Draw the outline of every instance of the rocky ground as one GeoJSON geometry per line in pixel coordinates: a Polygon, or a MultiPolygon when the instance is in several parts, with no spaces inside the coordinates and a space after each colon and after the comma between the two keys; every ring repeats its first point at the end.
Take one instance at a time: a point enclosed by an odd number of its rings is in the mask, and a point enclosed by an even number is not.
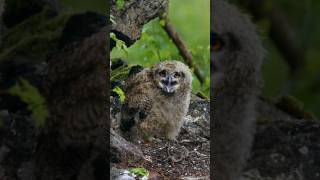
{"type": "Polygon", "coordinates": [[[286,103],[288,108],[283,109],[278,106],[279,102],[274,104],[269,101],[260,99],[257,105],[257,109],[259,114],[255,139],[252,149],[251,158],[249,159],[245,174],[243,179],[256,180],[316,180],[320,179],[320,166],[319,162],[320,144],[320,122],[314,116],[310,116],[308,112],[304,112],[301,107],[297,107],[294,103],[286,103]],[[291,109],[289,113],[286,109],[291,109]],[[304,114],[302,116],[298,114],[304,114]]]}
{"type": "MultiPolygon", "coordinates": [[[[314,119],[300,119],[280,109],[273,103],[260,99],[257,105],[257,109],[259,113],[256,133],[251,155],[242,178],[244,180],[315,180],[319,179],[320,171],[320,164],[318,163],[320,147],[320,124],[318,120],[314,119]]],[[[151,171],[151,174],[156,174],[155,179],[162,179],[171,178],[182,179],[188,178],[208,179],[209,171],[210,134],[209,123],[209,103],[203,100],[194,99],[191,104],[183,129],[176,142],[160,140],[154,143],[136,145],[129,143],[139,149],[140,155],[144,161],[140,161],[128,163],[120,160],[120,163],[114,163],[111,172],[118,168],[123,169],[127,169],[138,166],[143,167],[151,171]]],[[[119,117],[114,113],[115,117],[119,117]]]]}
{"type": "MultiPolygon", "coordinates": [[[[246,168],[243,179],[248,180],[316,180],[320,179],[320,166],[319,162],[320,146],[320,123],[315,120],[296,119],[273,106],[268,104],[268,112],[270,116],[264,115],[260,112],[260,116],[263,115],[264,119],[260,118],[257,123],[257,129],[251,157],[246,168]],[[271,114],[277,114],[278,119],[272,118],[271,114]]],[[[163,140],[159,140],[154,143],[135,145],[125,140],[115,131],[111,131],[111,157],[112,167],[111,171],[113,179],[132,167],[142,167],[150,172],[150,179],[171,179],[176,177],[182,179],[187,179],[192,177],[200,179],[208,179],[210,161],[209,150],[209,105],[207,101],[199,99],[194,99],[190,105],[190,109],[181,133],[176,142],[163,140]]],[[[29,175],[27,170],[30,165],[30,160],[35,149],[38,132],[34,125],[34,120],[31,118],[29,113],[19,111],[13,112],[3,109],[0,112],[2,123],[0,130],[0,179],[28,179],[29,175]]],[[[117,107],[113,105],[112,114],[114,118],[119,115],[114,112],[117,107]]]]}
{"type": "MultiPolygon", "coordinates": [[[[128,162],[128,161],[112,164],[113,168],[111,172],[112,173],[118,169],[128,169],[132,167],[142,167],[147,169],[155,179],[173,179],[196,178],[209,179],[210,167],[210,141],[209,113],[210,106],[208,101],[197,98],[192,100],[187,117],[185,119],[185,123],[179,136],[176,141],[162,140],[158,139],[154,142],[150,143],[132,144],[129,142],[125,142],[137,148],[143,157],[136,162],[128,162]]],[[[117,131],[117,124],[115,121],[112,127],[115,127],[115,131],[117,131]]],[[[115,113],[112,113],[115,118],[119,118],[119,114],[115,113]]]]}

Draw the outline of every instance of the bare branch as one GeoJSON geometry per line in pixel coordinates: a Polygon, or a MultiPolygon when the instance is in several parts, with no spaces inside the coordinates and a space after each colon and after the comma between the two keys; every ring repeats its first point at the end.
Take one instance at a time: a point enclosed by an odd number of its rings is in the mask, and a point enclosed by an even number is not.
{"type": "Polygon", "coordinates": [[[203,84],[205,80],[199,68],[196,64],[193,63],[193,59],[192,55],[188,49],[186,45],[179,34],[178,33],[170,22],[168,18],[164,15],[163,16],[162,14],[161,19],[165,21],[165,23],[163,27],[164,29],[167,33],[170,38],[171,38],[178,49],[180,54],[184,59],[188,66],[192,69],[193,69],[196,76],[200,82],[202,84],[203,84]]]}

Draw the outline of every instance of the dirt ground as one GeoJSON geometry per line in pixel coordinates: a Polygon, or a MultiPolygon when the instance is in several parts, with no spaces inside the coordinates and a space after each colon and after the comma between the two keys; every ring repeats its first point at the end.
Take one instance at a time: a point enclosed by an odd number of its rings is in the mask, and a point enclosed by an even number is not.
{"type": "Polygon", "coordinates": [[[181,131],[176,141],[173,141],[161,139],[157,139],[152,142],[137,144],[137,146],[142,152],[146,161],[132,162],[125,162],[114,164],[112,166],[121,169],[127,169],[133,167],[142,167],[150,171],[149,179],[167,179],[182,179],[188,177],[203,179],[209,179],[210,169],[210,149],[209,132],[205,132],[208,125],[209,114],[204,113],[207,109],[209,104],[204,101],[192,101],[189,112],[186,118],[186,122],[181,131]]]}

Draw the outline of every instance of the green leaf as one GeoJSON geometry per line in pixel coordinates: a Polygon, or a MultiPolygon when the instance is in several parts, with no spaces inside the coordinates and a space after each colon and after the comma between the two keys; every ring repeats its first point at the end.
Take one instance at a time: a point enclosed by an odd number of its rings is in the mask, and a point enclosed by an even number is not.
{"type": "Polygon", "coordinates": [[[123,52],[125,55],[125,57],[128,57],[128,49],[124,41],[118,39],[114,33],[110,33],[110,38],[116,42],[116,50],[123,52]]]}
{"type": "Polygon", "coordinates": [[[122,10],[124,6],[125,0],[116,0],[116,5],[118,10],[122,10]]]}
{"type": "Polygon", "coordinates": [[[128,171],[136,175],[144,177],[142,176],[149,176],[149,171],[144,168],[132,168],[128,171]]]}
{"type": "Polygon", "coordinates": [[[125,99],[125,94],[121,88],[117,86],[118,87],[115,87],[112,91],[118,94],[120,98],[120,102],[123,103],[125,99]]]}
{"type": "Polygon", "coordinates": [[[163,27],[164,27],[166,22],[164,21],[166,20],[162,19],[159,21],[159,24],[163,27]]]}
{"type": "Polygon", "coordinates": [[[18,96],[21,100],[23,102],[27,104],[27,109],[31,111],[33,117],[36,122],[37,127],[43,126],[45,122],[49,115],[49,112],[46,106],[46,102],[44,98],[40,93],[37,88],[33,86],[26,80],[22,78],[20,78],[15,86],[11,87],[8,91],[10,95],[18,96]]]}
{"type": "Polygon", "coordinates": [[[117,39],[115,34],[114,33],[110,33],[110,38],[115,41],[119,40],[117,39]]]}

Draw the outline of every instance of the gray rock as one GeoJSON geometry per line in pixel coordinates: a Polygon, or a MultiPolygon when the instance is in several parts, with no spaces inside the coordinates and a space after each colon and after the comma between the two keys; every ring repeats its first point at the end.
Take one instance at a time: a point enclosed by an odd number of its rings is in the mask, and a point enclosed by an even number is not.
{"type": "Polygon", "coordinates": [[[130,142],[126,140],[116,132],[115,131],[111,129],[110,134],[110,141],[111,147],[110,151],[111,155],[111,162],[115,162],[128,161],[129,159],[132,161],[136,161],[145,160],[144,156],[141,150],[138,146],[133,144],[130,142]]]}
{"type": "Polygon", "coordinates": [[[189,109],[187,115],[185,119],[184,128],[192,132],[198,136],[200,137],[204,137],[208,139],[210,138],[210,102],[202,99],[192,99],[190,103],[189,109]]]}
{"type": "Polygon", "coordinates": [[[2,145],[0,148],[0,163],[4,160],[5,156],[10,152],[10,150],[6,145],[2,145]]]}
{"type": "Polygon", "coordinates": [[[135,177],[132,176],[130,172],[125,169],[118,169],[113,167],[112,169],[111,167],[110,174],[110,179],[113,180],[135,180],[135,177]]]}

